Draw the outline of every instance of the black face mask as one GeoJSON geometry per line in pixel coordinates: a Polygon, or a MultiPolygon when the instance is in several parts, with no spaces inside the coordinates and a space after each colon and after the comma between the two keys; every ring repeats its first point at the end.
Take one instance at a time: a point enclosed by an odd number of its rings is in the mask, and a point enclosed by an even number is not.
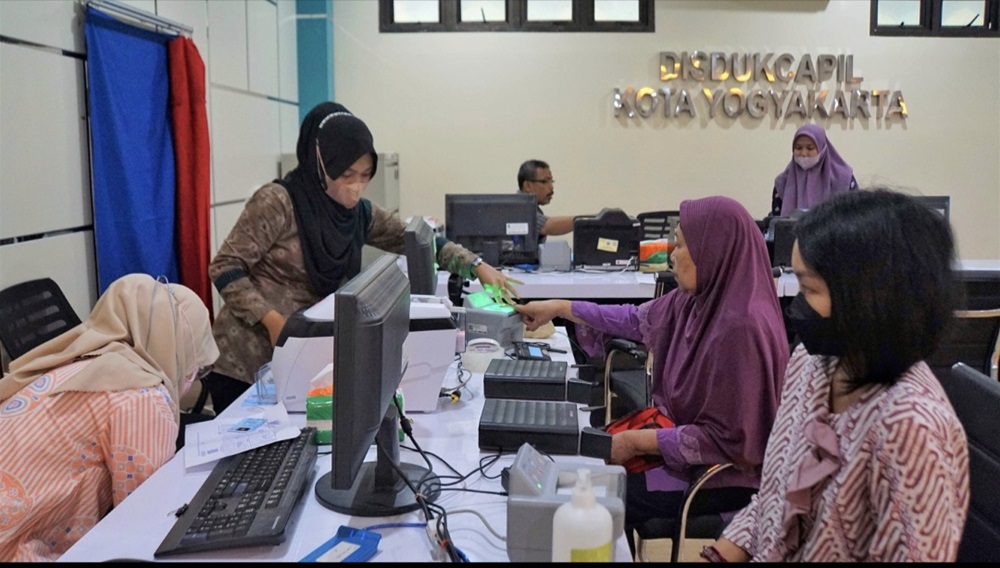
{"type": "Polygon", "coordinates": [[[843,337],[835,331],[831,318],[820,316],[808,303],[800,292],[785,310],[785,314],[793,331],[798,335],[808,353],[812,355],[835,356],[843,356],[846,351],[846,343],[843,337]]]}

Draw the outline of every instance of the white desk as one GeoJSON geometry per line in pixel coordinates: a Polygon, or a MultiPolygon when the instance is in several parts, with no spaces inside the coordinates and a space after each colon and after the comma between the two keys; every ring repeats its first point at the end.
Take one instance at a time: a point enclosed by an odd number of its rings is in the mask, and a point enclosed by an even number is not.
{"type": "MultiPolygon", "coordinates": [[[[213,467],[214,462],[185,471],[182,454],[178,454],[153,475],[60,558],[60,562],[92,562],[115,558],[154,559],[153,553],[174,524],[173,512],[192,498],[213,467]]],[[[333,536],[341,524],[361,528],[389,522],[424,522],[420,511],[389,518],[352,517],[324,508],[316,498],[311,486],[304,495],[296,517],[289,521],[289,537],[282,545],[193,554],[163,559],[167,561],[231,561],[296,562],[333,536]]],[[[412,421],[414,437],[424,450],[440,456],[463,474],[478,468],[480,459],[495,453],[479,451],[478,442],[478,422],[484,403],[482,373],[475,373],[458,402],[451,404],[442,398],[436,412],[407,415],[412,421]]],[[[459,491],[443,491],[436,502],[448,511],[448,522],[453,541],[473,562],[509,562],[505,543],[490,532],[478,516],[460,511],[474,509],[486,517],[498,534],[506,534],[506,497],[459,491]]],[[[431,561],[431,544],[423,528],[380,529],[379,551],[371,561],[380,562],[431,561]]],[[[470,476],[463,487],[487,491],[502,491],[499,476],[502,468],[513,463],[514,454],[502,456],[486,473],[498,479],[486,479],[477,473],[470,476]]],[[[570,351],[564,328],[557,328],[557,333],[548,340],[553,346],[570,351]]],[[[628,547],[624,536],[616,542],[616,561],[630,561],[628,547]]],[[[317,460],[315,479],[330,470],[330,455],[320,455],[317,460]]],[[[224,411],[226,416],[251,413],[242,403],[242,397],[224,411]]],[[[602,464],[600,460],[576,456],[553,456],[557,461],[602,464]]],[[[401,449],[401,460],[424,465],[422,458],[414,451],[401,449]]],[[[451,474],[447,467],[431,456],[435,472],[441,475],[451,474]]],[[[443,386],[448,387],[458,385],[453,366],[443,386]]],[[[588,412],[579,412],[581,427],[589,424],[588,412]]],[[[553,358],[571,361],[569,354],[553,353],[553,358]]],[[[304,414],[292,414],[292,420],[304,424],[304,414]]],[[[374,461],[374,448],[367,458],[374,461]]],[[[408,439],[403,445],[412,446],[408,439]]]]}
{"type": "MultiPolygon", "coordinates": [[[[602,273],[596,272],[527,272],[510,269],[503,269],[504,274],[512,278],[522,281],[524,285],[516,285],[519,296],[523,299],[550,299],[554,298],[567,299],[650,299],[654,297],[655,285],[655,273],[644,273],[636,271],[602,273]]],[[[447,285],[450,274],[443,271],[439,273],[437,296],[448,297],[447,285]]],[[[468,292],[482,291],[482,286],[478,280],[469,281],[468,292]]]]}

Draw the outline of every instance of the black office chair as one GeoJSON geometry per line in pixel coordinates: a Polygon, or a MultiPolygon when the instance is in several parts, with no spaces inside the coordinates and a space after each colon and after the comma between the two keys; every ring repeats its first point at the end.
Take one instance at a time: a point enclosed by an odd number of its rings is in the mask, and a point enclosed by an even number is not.
{"type": "Polygon", "coordinates": [[[1000,562],[1000,492],[996,492],[996,480],[1000,478],[1000,422],[996,418],[1000,413],[1000,384],[968,365],[958,363],[948,372],[935,372],[965,431],[969,449],[969,465],[970,499],[966,522],[959,548],[957,562],[1000,562]]]}
{"type": "Polygon", "coordinates": [[[50,278],[42,278],[13,285],[0,292],[0,342],[12,361],[45,342],[80,324],[81,320],[71,306],[56,282],[50,278]]]}
{"type": "Polygon", "coordinates": [[[654,211],[639,213],[636,217],[640,223],[642,231],[642,240],[668,239],[673,240],[675,231],[679,221],[679,211],[666,210],[664,211],[654,211]]]}
{"type": "Polygon", "coordinates": [[[954,312],[954,318],[934,354],[926,359],[928,364],[935,372],[947,370],[960,361],[987,376],[998,379],[998,358],[1000,358],[1000,308],[975,310],[958,310],[954,312]]]}

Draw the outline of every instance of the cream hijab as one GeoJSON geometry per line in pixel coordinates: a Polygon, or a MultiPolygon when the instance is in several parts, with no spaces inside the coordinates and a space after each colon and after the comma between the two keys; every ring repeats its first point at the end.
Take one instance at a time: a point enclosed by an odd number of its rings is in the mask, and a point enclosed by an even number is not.
{"type": "Polygon", "coordinates": [[[145,274],[129,274],[113,282],[99,299],[85,322],[39,346],[11,362],[9,374],[0,380],[0,402],[4,401],[48,371],[81,359],[92,359],[91,363],[56,389],[54,393],[73,391],[100,392],[150,387],[163,384],[174,403],[175,417],[179,419],[179,400],[182,383],[201,367],[211,365],[220,354],[212,334],[208,310],[193,291],[181,285],[162,283],[145,274]]]}

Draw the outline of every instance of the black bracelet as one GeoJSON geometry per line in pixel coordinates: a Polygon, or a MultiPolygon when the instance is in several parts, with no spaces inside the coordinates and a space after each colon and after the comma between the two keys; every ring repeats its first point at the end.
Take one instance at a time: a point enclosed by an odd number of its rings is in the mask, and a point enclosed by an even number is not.
{"type": "Polygon", "coordinates": [[[700,553],[700,557],[705,558],[708,562],[717,563],[723,563],[728,562],[719,552],[713,545],[703,547],[700,553]]]}

